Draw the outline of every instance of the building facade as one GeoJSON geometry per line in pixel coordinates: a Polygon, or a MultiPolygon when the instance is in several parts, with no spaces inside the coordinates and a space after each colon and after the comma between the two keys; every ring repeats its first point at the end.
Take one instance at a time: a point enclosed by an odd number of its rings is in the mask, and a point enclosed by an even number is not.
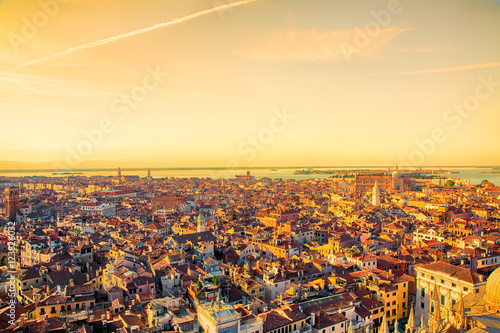
{"type": "Polygon", "coordinates": [[[415,313],[417,320],[422,319],[426,324],[429,319],[429,313],[433,312],[435,307],[431,301],[434,297],[438,299],[442,309],[446,309],[448,301],[452,307],[456,305],[462,296],[471,295],[484,295],[486,286],[486,279],[484,276],[464,268],[455,266],[444,262],[436,262],[425,265],[418,265],[415,267],[416,275],[416,296],[415,313]]]}

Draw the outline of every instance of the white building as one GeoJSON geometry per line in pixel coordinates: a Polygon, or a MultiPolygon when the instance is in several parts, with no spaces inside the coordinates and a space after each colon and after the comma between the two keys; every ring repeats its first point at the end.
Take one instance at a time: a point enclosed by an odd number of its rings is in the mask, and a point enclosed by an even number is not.
{"type": "Polygon", "coordinates": [[[355,263],[360,270],[369,269],[367,270],[372,270],[377,267],[377,257],[373,255],[361,255],[357,257],[347,257],[347,261],[355,263]]]}
{"type": "Polygon", "coordinates": [[[116,208],[115,204],[111,203],[103,203],[92,202],[84,204],[80,207],[81,213],[85,214],[94,215],[99,215],[107,217],[114,216],[116,215],[116,208]]]}
{"type": "Polygon", "coordinates": [[[416,294],[415,315],[418,319],[423,318],[425,325],[428,321],[429,315],[432,311],[430,301],[433,296],[437,291],[437,299],[440,303],[442,309],[446,309],[449,305],[454,306],[463,296],[471,294],[484,295],[486,286],[486,277],[480,274],[476,273],[462,267],[458,267],[444,262],[436,262],[424,265],[418,265],[415,267],[416,275],[416,294]],[[451,304],[446,303],[451,302],[451,304]]]}
{"type": "Polygon", "coordinates": [[[240,329],[240,321],[241,317],[239,313],[235,311],[233,306],[222,302],[216,302],[212,303],[198,304],[197,310],[199,323],[203,328],[205,333],[239,333],[240,329]]]}
{"type": "Polygon", "coordinates": [[[450,180],[454,182],[455,186],[466,186],[470,185],[470,181],[469,179],[465,179],[448,177],[449,178],[435,178],[431,180],[431,184],[439,185],[441,186],[445,186],[446,182],[450,180]]]}
{"type": "Polygon", "coordinates": [[[433,229],[429,228],[430,229],[420,229],[413,232],[413,239],[415,242],[429,240],[433,240],[441,242],[444,242],[445,238],[444,236],[439,235],[437,231],[433,229]]]}

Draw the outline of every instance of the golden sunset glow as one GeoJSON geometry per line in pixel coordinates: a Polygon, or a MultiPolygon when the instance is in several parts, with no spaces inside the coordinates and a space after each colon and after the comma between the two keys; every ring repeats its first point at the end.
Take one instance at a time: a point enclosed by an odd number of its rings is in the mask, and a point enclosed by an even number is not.
{"type": "Polygon", "coordinates": [[[0,39],[0,106],[3,118],[0,134],[0,169],[21,168],[164,167],[203,167],[291,165],[337,166],[356,165],[499,165],[500,119],[500,1],[427,1],[219,0],[152,0],[147,2],[128,0],[2,0],[0,4],[0,29],[4,38],[0,39]]]}

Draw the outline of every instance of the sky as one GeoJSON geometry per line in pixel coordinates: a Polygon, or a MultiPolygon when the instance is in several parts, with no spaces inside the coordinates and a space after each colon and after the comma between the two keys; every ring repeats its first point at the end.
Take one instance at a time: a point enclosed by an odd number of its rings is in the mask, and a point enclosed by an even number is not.
{"type": "Polygon", "coordinates": [[[0,5],[0,99],[0,168],[34,168],[75,169],[89,167],[229,167],[255,166],[437,166],[500,165],[500,111],[500,0],[463,1],[407,0],[150,0],[1,0],[0,5]]]}

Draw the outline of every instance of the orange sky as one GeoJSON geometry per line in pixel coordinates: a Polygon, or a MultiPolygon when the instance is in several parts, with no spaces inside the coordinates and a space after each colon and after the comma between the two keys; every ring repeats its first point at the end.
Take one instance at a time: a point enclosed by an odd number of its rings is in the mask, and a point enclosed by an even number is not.
{"type": "Polygon", "coordinates": [[[0,40],[0,106],[3,117],[0,134],[0,168],[38,164],[62,169],[101,166],[153,166],[176,167],[200,166],[329,165],[500,165],[498,124],[500,120],[500,3],[496,1],[393,1],[259,0],[253,1],[151,0],[146,3],[130,0],[2,0],[0,4],[0,29],[5,37],[0,40]]]}

